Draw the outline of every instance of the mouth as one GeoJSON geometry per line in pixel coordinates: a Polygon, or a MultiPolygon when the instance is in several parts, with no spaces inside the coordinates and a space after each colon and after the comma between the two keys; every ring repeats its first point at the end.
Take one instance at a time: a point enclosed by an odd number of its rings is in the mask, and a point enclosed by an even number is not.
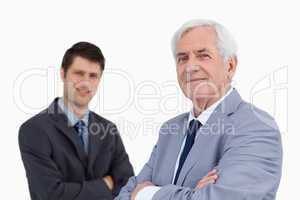
{"type": "Polygon", "coordinates": [[[188,79],[187,82],[188,83],[200,81],[206,81],[209,79],[205,78],[191,78],[193,79],[188,79]]]}
{"type": "Polygon", "coordinates": [[[81,96],[86,96],[90,94],[91,92],[92,91],[88,89],[84,89],[76,88],[76,90],[79,94],[81,96]]]}

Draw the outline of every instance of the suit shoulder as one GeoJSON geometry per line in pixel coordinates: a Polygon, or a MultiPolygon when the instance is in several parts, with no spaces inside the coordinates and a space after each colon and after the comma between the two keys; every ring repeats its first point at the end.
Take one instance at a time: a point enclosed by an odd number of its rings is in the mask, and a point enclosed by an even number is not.
{"type": "Polygon", "coordinates": [[[278,130],[278,127],[274,118],[267,112],[250,103],[243,101],[239,106],[232,117],[237,127],[256,127],[272,129],[278,130]]]}
{"type": "Polygon", "coordinates": [[[166,131],[173,130],[177,130],[179,125],[183,123],[184,123],[185,120],[188,120],[188,115],[189,113],[187,112],[185,113],[183,113],[172,118],[166,121],[161,125],[160,129],[160,133],[164,133],[166,131]]]}
{"type": "Polygon", "coordinates": [[[44,130],[46,126],[44,125],[49,123],[48,122],[47,115],[44,111],[32,117],[26,121],[20,126],[18,136],[20,148],[21,147],[25,146],[24,145],[32,147],[32,148],[47,149],[47,153],[48,151],[48,145],[45,144],[49,144],[49,140],[48,136],[44,130]]]}
{"type": "Polygon", "coordinates": [[[164,122],[163,124],[167,124],[178,123],[183,122],[183,120],[187,119],[189,113],[187,112],[185,113],[183,113],[172,118],[164,122]]]}
{"type": "Polygon", "coordinates": [[[35,128],[42,127],[44,122],[48,123],[47,122],[48,117],[47,114],[47,110],[44,110],[39,113],[33,116],[27,120],[20,126],[20,130],[31,128],[35,128]]]}

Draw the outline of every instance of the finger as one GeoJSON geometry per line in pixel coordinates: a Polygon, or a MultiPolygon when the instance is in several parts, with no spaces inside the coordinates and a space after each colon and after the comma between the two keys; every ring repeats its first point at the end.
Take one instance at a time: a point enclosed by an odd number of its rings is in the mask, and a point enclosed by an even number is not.
{"type": "Polygon", "coordinates": [[[214,169],[209,172],[208,173],[206,176],[210,176],[216,174],[218,172],[216,171],[218,170],[214,169]]]}
{"type": "Polygon", "coordinates": [[[209,184],[213,184],[217,181],[213,179],[211,180],[210,180],[206,182],[201,183],[196,186],[196,188],[200,189],[204,187],[209,184]]]}
{"type": "Polygon", "coordinates": [[[153,183],[149,181],[145,181],[144,184],[148,184],[146,185],[151,184],[153,183]]]}
{"type": "Polygon", "coordinates": [[[149,181],[146,181],[141,184],[144,186],[149,186],[153,185],[153,183],[149,181]]]}
{"type": "Polygon", "coordinates": [[[218,176],[217,172],[209,172],[207,175],[202,178],[203,179],[213,176],[218,176]]]}
{"type": "Polygon", "coordinates": [[[199,183],[201,183],[206,182],[210,180],[214,180],[218,179],[218,175],[213,175],[211,176],[205,177],[198,182],[199,183]]]}
{"type": "Polygon", "coordinates": [[[217,179],[219,177],[218,174],[216,174],[212,175],[203,177],[200,181],[204,181],[211,178],[217,179]]]}
{"type": "Polygon", "coordinates": [[[215,183],[217,179],[217,177],[208,177],[210,178],[201,179],[203,180],[199,181],[197,186],[200,186],[201,187],[206,185],[210,183],[215,183]]]}

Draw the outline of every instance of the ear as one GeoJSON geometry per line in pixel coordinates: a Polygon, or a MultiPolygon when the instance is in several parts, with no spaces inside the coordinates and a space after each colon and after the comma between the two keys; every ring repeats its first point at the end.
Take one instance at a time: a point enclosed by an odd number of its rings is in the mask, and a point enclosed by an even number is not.
{"type": "Polygon", "coordinates": [[[227,75],[229,80],[233,80],[232,79],[235,73],[238,62],[237,57],[235,56],[230,58],[229,58],[227,62],[228,62],[227,65],[228,66],[227,69],[227,75]]]}
{"type": "Polygon", "coordinates": [[[60,71],[60,76],[62,81],[66,80],[65,79],[65,73],[63,68],[61,68],[60,71]]]}
{"type": "Polygon", "coordinates": [[[100,81],[103,75],[104,70],[100,69],[100,75],[99,79],[100,81]]]}

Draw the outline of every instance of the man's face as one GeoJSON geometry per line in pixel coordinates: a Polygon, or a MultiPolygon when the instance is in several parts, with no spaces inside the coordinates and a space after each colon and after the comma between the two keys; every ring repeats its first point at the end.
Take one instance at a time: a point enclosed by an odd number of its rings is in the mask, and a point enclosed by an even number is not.
{"type": "Polygon", "coordinates": [[[92,62],[84,58],[78,56],[74,58],[72,65],[68,69],[66,73],[61,68],[61,77],[64,83],[64,97],[73,104],[80,107],[86,107],[96,92],[102,75],[102,71],[99,64],[95,62],[92,62]]]}
{"type": "Polygon", "coordinates": [[[185,95],[192,100],[196,100],[204,98],[216,98],[220,97],[220,93],[230,81],[234,73],[235,69],[236,60],[231,60],[225,63],[224,58],[219,53],[217,46],[217,39],[215,30],[211,27],[196,27],[184,33],[177,43],[176,48],[176,54],[177,76],[180,86],[185,95]]]}

